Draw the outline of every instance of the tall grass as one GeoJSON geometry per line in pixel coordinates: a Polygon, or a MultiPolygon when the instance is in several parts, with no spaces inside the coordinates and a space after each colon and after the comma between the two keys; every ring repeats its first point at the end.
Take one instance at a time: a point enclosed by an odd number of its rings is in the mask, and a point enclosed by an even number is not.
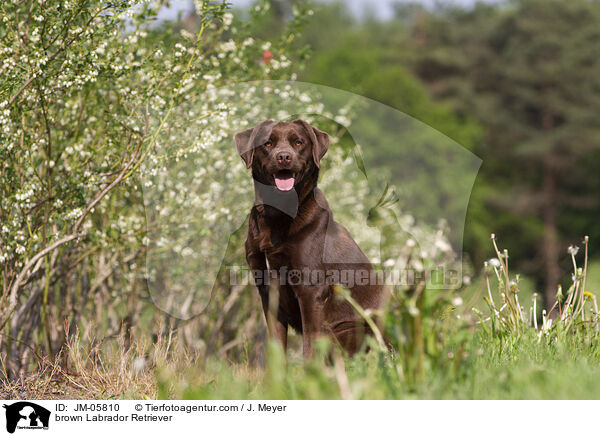
{"type": "Polygon", "coordinates": [[[543,309],[539,313],[538,295],[534,294],[528,311],[519,300],[519,275],[511,276],[509,270],[509,257],[507,249],[500,251],[494,234],[491,235],[492,242],[497,256],[485,262],[484,273],[487,295],[483,297],[489,308],[489,316],[485,317],[478,310],[474,310],[480,317],[480,325],[488,336],[519,336],[525,330],[532,329],[536,332],[539,343],[544,338],[555,339],[563,335],[581,335],[597,338],[600,331],[600,316],[596,296],[586,289],[588,266],[588,257],[589,237],[585,237],[583,243],[583,267],[578,266],[576,257],[579,252],[579,247],[569,246],[568,251],[572,261],[573,269],[569,289],[564,293],[561,284],[557,284],[557,294],[549,311],[543,309]],[[494,293],[492,279],[497,279],[494,293]]]}

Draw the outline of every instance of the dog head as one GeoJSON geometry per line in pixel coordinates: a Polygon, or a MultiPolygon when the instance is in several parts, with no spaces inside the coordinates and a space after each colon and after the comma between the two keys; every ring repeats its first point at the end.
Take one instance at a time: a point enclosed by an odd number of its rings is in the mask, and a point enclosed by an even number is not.
{"type": "Polygon", "coordinates": [[[320,160],[325,154],[329,146],[329,137],[327,133],[321,131],[302,120],[296,120],[289,122],[280,122],[269,120],[265,120],[255,127],[245,130],[235,135],[236,148],[248,168],[252,168],[253,176],[261,184],[274,186],[280,191],[290,191],[300,183],[310,174],[320,167],[320,160]]]}

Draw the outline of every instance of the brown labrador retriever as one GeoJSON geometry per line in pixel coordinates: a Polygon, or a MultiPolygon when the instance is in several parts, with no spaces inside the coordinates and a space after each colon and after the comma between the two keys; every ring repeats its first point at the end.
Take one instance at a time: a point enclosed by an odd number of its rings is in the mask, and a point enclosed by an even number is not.
{"type": "Polygon", "coordinates": [[[303,334],[303,355],[310,359],[314,339],[323,334],[332,334],[350,355],[359,350],[366,334],[372,333],[363,319],[345,300],[335,297],[336,284],[349,290],[352,298],[365,309],[377,310],[384,302],[384,287],[376,283],[371,264],[345,228],[333,220],[333,215],[323,194],[317,187],[321,159],[329,148],[329,135],[301,120],[282,122],[267,120],[254,127],[237,134],[235,140],[238,152],[252,173],[255,187],[255,204],[250,213],[248,233],[245,247],[247,260],[260,294],[269,332],[286,348],[288,325],[303,334]],[[278,292],[270,292],[273,277],[278,279],[278,292]]]}

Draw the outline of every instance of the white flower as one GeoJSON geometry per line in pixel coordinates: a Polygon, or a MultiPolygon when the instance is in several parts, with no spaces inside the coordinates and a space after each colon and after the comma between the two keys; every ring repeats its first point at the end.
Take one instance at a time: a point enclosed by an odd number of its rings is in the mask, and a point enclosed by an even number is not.
{"type": "Polygon", "coordinates": [[[229,40],[229,41],[222,43],[220,47],[221,47],[222,50],[226,52],[230,51],[234,51],[236,48],[236,44],[233,40],[229,40]]]}
{"type": "Polygon", "coordinates": [[[232,23],[234,17],[232,16],[234,15],[228,12],[223,15],[223,24],[227,27],[229,27],[232,23]]]}
{"type": "Polygon", "coordinates": [[[204,1],[200,0],[194,0],[194,5],[196,13],[201,16],[202,14],[203,16],[204,1]]]}
{"type": "Polygon", "coordinates": [[[306,93],[302,93],[298,98],[301,102],[306,103],[307,103],[311,102],[311,98],[306,93]]]}
{"type": "Polygon", "coordinates": [[[461,297],[457,296],[458,297],[453,298],[451,302],[452,305],[455,306],[459,306],[463,304],[463,301],[461,297]]]}
{"type": "Polygon", "coordinates": [[[492,267],[497,268],[501,267],[501,263],[498,258],[493,258],[488,261],[488,262],[492,267]]]}
{"type": "Polygon", "coordinates": [[[451,247],[449,243],[446,241],[442,239],[436,239],[435,244],[436,248],[443,252],[447,252],[451,251],[451,247]]]}

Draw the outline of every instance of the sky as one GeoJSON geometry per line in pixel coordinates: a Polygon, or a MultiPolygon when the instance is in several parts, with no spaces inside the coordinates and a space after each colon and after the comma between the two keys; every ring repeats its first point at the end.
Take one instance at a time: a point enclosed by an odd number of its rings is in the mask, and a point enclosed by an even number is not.
{"type": "MultiPolygon", "coordinates": [[[[415,0],[411,1],[395,0],[345,0],[356,16],[360,17],[367,9],[378,18],[383,19],[389,18],[393,14],[392,3],[421,3],[427,6],[431,6],[435,4],[437,0],[415,0]]],[[[192,0],[171,0],[171,7],[163,11],[158,15],[163,19],[172,19],[176,17],[178,12],[189,10],[192,6],[192,0]]],[[[475,0],[446,0],[443,2],[457,5],[469,6],[475,3],[475,0]]],[[[228,0],[235,7],[245,7],[255,0],[228,0]]],[[[328,0],[320,0],[325,2],[328,0]]]]}
{"type": "MultiPolygon", "coordinates": [[[[360,17],[367,8],[377,17],[383,19],[389,18],[393,14],[393,10],[391,6],[394,3],[421,3],[427,6],[434,5],[437,0],[416,0],[412,1],[400,0],[345,0],[351,10],[360,17]]],[[[448,3],[468,6],[473,4],[476,0],[445,0],[444,3],[448,3]]],[[[235,6],[245,6],[253,2],[253,0],[228,0],[235,6]]],[[[320,0],[318,1],[326,2],[326,0],[320,0]]]]}

